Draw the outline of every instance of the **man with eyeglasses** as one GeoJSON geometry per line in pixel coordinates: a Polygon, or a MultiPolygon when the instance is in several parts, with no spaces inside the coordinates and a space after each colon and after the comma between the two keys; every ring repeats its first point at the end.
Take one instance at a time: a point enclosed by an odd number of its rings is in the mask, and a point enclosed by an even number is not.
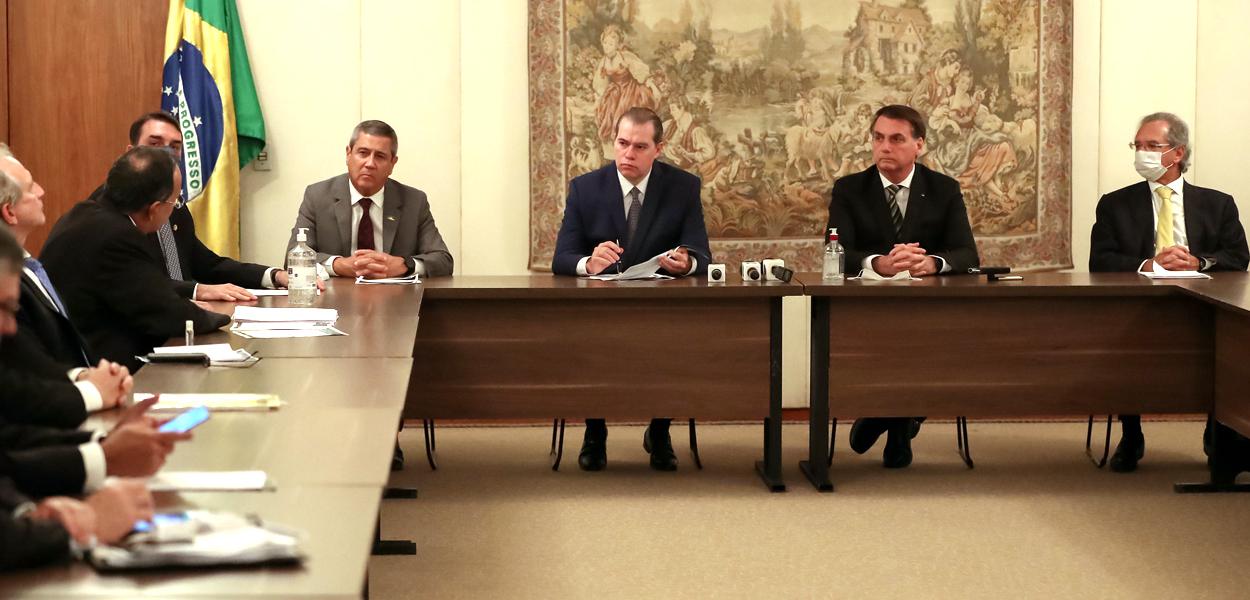
{"type": "Polygon", "coordinates": [[[230,316],[214,312],[180,296],[165,269],[165,262],[146,237],[167,222],[180,195],[181,176],[172,153],[162,148],[139,146],[126,151],[110,168],[102,197],[78,203],[55,224],[40,257],[73,322],[98,355],[136,370],[142,365],[135,355],[144,355],[169,338],[183,335],[185,321],[192,321],[196,333],[206,333],[226,325],[230,316]]]}
{"type": "MultiPolygon", "coordinates": [[[[1245,271],[1250,260],[1250,252],[1233,197],[1222,192],[1193,185],[1183,179],[1193,155],[1186,123],[1174,114],[1159,112],[1143,117],[1131,147],[1135,152],[1135,168],[1143,181],[1106,194],[1099,201],[1091,237],[1089,268],[1091,272],[1138,271],[1147,272],[1157,269],[1172,271],[1245,271]]],[[[1122,437],[1110,462],[1111,469],[1116,472],[1133,472],[1144,454],[1144,442],[1139,415],[1121,415],[1122,437]]],[[[1239,436],[1220,425],[1219,438],[1235,442],[1239,436]]],[[[1228,464],[1229,469],[1242,465],[1228,464]]]]}

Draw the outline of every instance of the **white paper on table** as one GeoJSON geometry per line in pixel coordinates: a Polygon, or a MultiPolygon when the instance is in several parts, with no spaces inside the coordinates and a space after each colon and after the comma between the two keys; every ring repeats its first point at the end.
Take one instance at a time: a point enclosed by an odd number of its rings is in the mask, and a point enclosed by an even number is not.
{"type": "Polygon", "coordinates": [[[266,322],[313,321],[321,323],[332,323],[336,321],[338,316],[337,310],[332,308],[272,308],[249,306],[237,306],[232,317],[236,322],[255,321],[266,322]]]}
{"type": "MultiPolygon", "coordinates": [[[[289,290],[284,288],[282,289],[247,289],[248,292],[257,297],[278,296],[289,296],[289,290]]],[[[321,290],[317,290],[316,295],[321,295],[321,290]]]]}
{"type": "Polygon", "coordinates": [[[249,322],[236,322],[231,326],[231,330],[236,331],[280,330],[301,329],[311,329],[324,327],[323,323],[312,321],[260,322],[251,321],[249,322]]]}
{"type": "MultiPolygon", "coordinates": [[[[284,404],[276,394],[243,393],[162,393],[157,403],[151,407],[149,411],[181,411],[199,406],[203,406],[213,411],[266,411],[276,409],[284,404]]],[[[136,392],[134,396],[134,402],[139,402],[151,398],[154,394],[136,392]]]]}
{"type": "Polygon", "coordinates": [[[227,343],[199,345],[157,347],[153,349],[153,353],[160,355],[204,354],[214,363],[245,362],[253,357],[244,349],[234,349],[227,343]]]}
{"type": "Polygon", "coordinates": [[[883,276],[870,269],[863,269],[860,276],[848,278],[848,280],[854,280],[858,279],[866,281],[912,281],[919,280],[919,278],[912,277],[909,271],[901,271],[890,277],[883,276]]]}
{"type": "Polygon", "coordinates": [[[647,261],[633,265],[621,273],[613,274],[600,274],[589,277],[592,279],[606,281],[619,281],[645,279],[671,279],[670,276],[658,273],[661,268],[660,262],[660,258],[668,254],[669,250],[659,254],[647,261]]]}
{"type": "Polygon", "coordinates": [[[405,277],[385,278],[369,279],[362,276],[358,276],[355,281],[357,285],[411,285],[420,283],[419,276],[415,273],[405,277]]]}
{"type": "Polygon", "coordinates": [[[1189,270],[1183,271],[1171,271],[1164,269],[1152,261],[1152,271],[1138,271],[1139,274],[1151,279],[1211,279],[1211,276],[1201,272],[1189,270]]]}
{"type": "Polygon", "coordinates": [[[263,471],[184,471],[160,472],[148,480],[149,491],[155,492],[220,491],[256,491],[273,489],[268,480],[267,474],[263,471]]]}
{"type": "Polygon", "coordinates": [[[231,332],[241,337],[253,339],[268,339],[299,338],[333,336],[346,336],[348,333],[331,326],[320,326],[315,328],[297,329],[273,329],[251,330],[240,330],[232,329],[231,332]]]}

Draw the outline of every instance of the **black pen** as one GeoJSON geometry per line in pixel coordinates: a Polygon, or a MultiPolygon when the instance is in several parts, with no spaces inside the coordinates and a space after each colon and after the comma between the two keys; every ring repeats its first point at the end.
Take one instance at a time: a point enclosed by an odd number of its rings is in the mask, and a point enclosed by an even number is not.
{"type": "MultiPolygon", "coordinates": [[[[616,262],[616,270],[619,275],[622,272],[621,257],[618,253],[618,259],[616,262]]],[[[614,241],[614,243],[623,253],[623,249],[620,246],[620,242],[619,238],[614,241]]]]}

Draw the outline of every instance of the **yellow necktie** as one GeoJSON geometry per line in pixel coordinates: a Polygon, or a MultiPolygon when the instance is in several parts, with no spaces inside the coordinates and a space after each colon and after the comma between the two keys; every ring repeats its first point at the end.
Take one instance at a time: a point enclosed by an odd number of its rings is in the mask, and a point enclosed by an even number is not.
{"type": "Polygon", "coordinates": [[[1156,189],[1156,193],[1162,200],[1158,213],[1155,250],[1156,254],[1166,248],[1174,245],[1174,231],[1172,207],[1170,202],[1173,191],[1170,187],[1162,186],[1156,189]]]}

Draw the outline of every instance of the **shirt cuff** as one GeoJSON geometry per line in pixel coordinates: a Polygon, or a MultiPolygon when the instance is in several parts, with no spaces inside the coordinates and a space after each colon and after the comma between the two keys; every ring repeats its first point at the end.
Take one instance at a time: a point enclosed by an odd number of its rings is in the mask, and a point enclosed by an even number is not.
{"type": "Polygon", "coordinates": [[[690,256],[691,265],[689,269],[686,273],[687,276],[693,274],[697,268],[698,263],[697,262],[697,258],[693,256],[690,256]]]}
{"type": "Polygon", "coordinates": [[[70,382],[77,382],[79,377],[86,371],[89,370],[85,367],[75,367],[66,372],[70,382]]]}
{"type": "Polygon", "coordinates": [[[89,413],[101,410],[103,406],[103,400],[101,392],[95,386],[91,381],[81,381],[73,383],[81,394],[85,409],[89,413]]]}
{"type": "Polygon", "coordinates": [[[82,456],[85,474],[84,493],[91,493],[100,488],[104,482],[107,474],[106,460],[100,443],[90,442],[77,446],[82,456]]]}
{"type": "Polygon", "coordinates": [[[874,259],[882,255],[878,254],[874,254],[868,256],[862,261],[861,266],[862,271],[877,274],[873,268],[872,263],[874,259]]]}
{"type": "Polygon", "coordinates": [[[337,276],[337,274],[334,269],[334,261],[342,256],[332,256],[322,263],[328,272],[328,275],[332,277],[337,276]]]}
{"type": "Polygon", "coordinates": [[[261,286],[266,289],[276,289],[273,279],[273,275],[276,270],[275,268],[268,268],[262,277],[261,282],[261,286]]]}
{"type": "Polygon", "coordinates": [[[579,260],[576,266],[576,272],[578,276],[588,276],[589,274],[586,266],[590,257],[591,256],[586,256],[579,260]]]}
{"type": "Polygon", "coordinates": [[[193,301],[198,299],[195,297],[197,296],[198,288],[199,284],[197,282],[193,287],[192,295],[191,298],[193,301]]]}
{"type": "Polygon", "coordinates": [[[937,266],[936,272],[940,274],[950,272],[952,268],[947,260],[939,256],[934,255],[933,258],[940,263],[937,266]]]}
{"type": "Polygon", "coordinates": [[[415,257],[410,257],[413,262],[409,276],[414,274],[420,277],[425,277],[426,273],[426,268],[422,259],[415,257]]]}

